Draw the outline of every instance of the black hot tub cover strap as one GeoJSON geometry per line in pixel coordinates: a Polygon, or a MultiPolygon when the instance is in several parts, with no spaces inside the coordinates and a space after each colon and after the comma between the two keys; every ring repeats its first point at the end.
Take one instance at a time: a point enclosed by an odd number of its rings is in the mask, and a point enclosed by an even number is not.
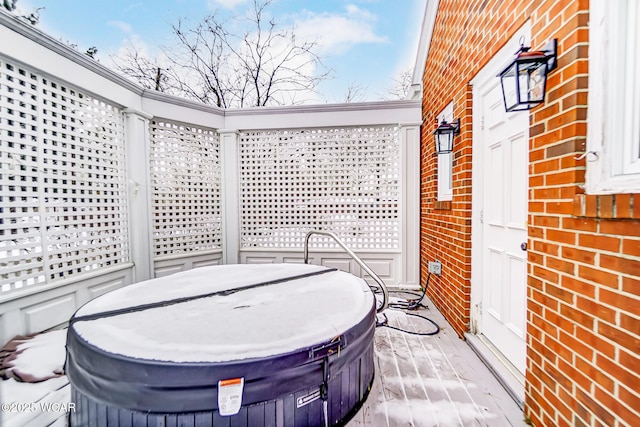
{"type": "Polygon", "coordinates": [[[194,300],[216,296],[227,296],[239,292],[260,287],[268,286],[324,274],[337,271],[337,268],[325,268],[325,269],[308,273],[280,278],[239,287],[203,294],[196,295],[149,303],[123,308],[101,312],[83,316],[77,316],[74,314],[70,320],[70,326],[79,321],[87,321],[116,316],[130,313],[137,312],[189,302],[194,300]]]}

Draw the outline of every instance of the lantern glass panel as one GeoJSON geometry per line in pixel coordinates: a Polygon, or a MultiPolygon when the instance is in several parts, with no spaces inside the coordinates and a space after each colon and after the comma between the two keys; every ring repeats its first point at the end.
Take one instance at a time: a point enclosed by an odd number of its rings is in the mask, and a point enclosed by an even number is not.
{"type": "Polygon", "coordinates": [[[536,63],[527,69],[528,78],[527,85],[528,91],[528,95],[526,98],[531,103],[540,103],[544,101],[546,81],[547,64],[545,62],[541,63],[536,63]]]}
{"type": "Polygon", "coordinates": [[[437,153],[442,154],[449,153],[452,151],[453,133],[454,135],[453,128],[449,131],[440,132],[436,134],[437,153]]]}
{"type": "Polygon", "coordinates": [[[519,104],[518,79],[516,79],[516,63],[513,63],[506,72],[501,75],[502,92],[504,97],[505,109],[509,111],[516,107],[519,104]]]}

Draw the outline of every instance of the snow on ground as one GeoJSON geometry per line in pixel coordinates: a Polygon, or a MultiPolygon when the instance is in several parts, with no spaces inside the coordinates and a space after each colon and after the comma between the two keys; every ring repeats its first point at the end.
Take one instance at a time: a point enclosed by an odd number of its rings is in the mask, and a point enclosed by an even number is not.
{"type": "Polygon", "coordinates": [[[9,364],[14,365],[7,371],[16,371],[16,373],[27,373],[31,376],[39,378],[46,378],[62,372],[65,358],[66,329],[52,331],[48,333],[38,335],[18,345],[16,351],[19,355],[9,364]]]}
{"type": "MultiPolygon", "coordinates": [[[[49,425],[56,422],[55,426],[64,426],[66,422],[59,424],[65,420],[67,405],[70,401],[70,391],[66,376],[58,376],[44,381],[30,383],[16,381],[13,377],[6,380],[0,380],[0,425],[10,427],[32,426],[36,427],[49,425]]],[[[15,358],[9,363],[13,366],[7,370],[15,370],[18,375],[26,377],[47,378],[62,372],[65,359],[66,330],[57,330],[41,334],[18,345],[15,358]]]]}

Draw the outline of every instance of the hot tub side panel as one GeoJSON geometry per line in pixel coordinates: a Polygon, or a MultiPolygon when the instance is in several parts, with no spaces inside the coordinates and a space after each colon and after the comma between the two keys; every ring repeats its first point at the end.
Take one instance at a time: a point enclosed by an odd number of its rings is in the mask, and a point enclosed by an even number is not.
{"type": "MultiPolygon", "coordinates": [[[[85,395],[72,385],[71,389],[72,399],[76,406],[76,411],[70,414],[70,426],[121,427],[172,426],[189,425],[207,427],[230,426],[254,427],[259,426],[312,427],[325,425],[323,401],[320,397],[320,385],[307,388],[270,400],[243,406],[238,414],[231,416],[220,416],[217,410],[199,412],[177,413],[148,413],[140,411],[133,411],[114,406],[110,403],[97,401],[85,395]]],[[[361,355],[347,364],[340,363],[338,355],[331,356],[330,367],[330,377],[328,383],[327,405],[329,425],[343,425],[356,414],[368,396],[374,377],[374,351],[372,342],[361,355]]]]}
{"type": "MultiPolygon", "coordinates": [[[[217,411],[162,414],[140,412],[119,408],[90,399],[71,386],[71,398],[78,409],[70,414],[70,426],[120,427],[165,426],[199,426],[203,427],[236,426],[248,427],[263,426],[304,427],[325,426],[323,400],[318,397],[305,405],[299,406],[306,399],[312,398],[319,393],[319,387],[308,388],[276,399],[243,406],[238,414],[230,416],[221,416],[217,411]]],[[[343,425],[354,416],[368,397],[374,377],[373,345],[362,356],[348,365],[343,370],[332,375],[329,381],[328,406],[329,425],[343,425]]]]}

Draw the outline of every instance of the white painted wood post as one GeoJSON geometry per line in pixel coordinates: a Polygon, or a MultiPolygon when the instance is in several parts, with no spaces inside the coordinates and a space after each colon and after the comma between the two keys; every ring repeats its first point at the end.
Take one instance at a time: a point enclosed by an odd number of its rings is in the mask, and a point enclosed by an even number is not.
{"type": "Polygon", "coordinates": [[[400,127],[401,189],[400,202],[402,263],[400,287],[416,288],[420,287],[420,249],[419,245],[420,237],[420,122],[400,123],[400,127]]]}
{"type": "Polygon", "coordinates": [[[139,110],[128,108],[124,110],[125,116],[125,137],[126,145],[128,185],[130,250],[131,260],[134,264],[134,282],[146,280],[154,277],[152,241],[153,241],[152,229],[150,179],[149,146],[149,120],[153,117],[139,110]]]}
{"type": "Polygon", "coordinates": [[[222,186],[221,190],[222,210],[222,232],[223,264],[235,264],[239,263],[240,240],[240,211],[239,207],[240,201],[239,195],[240,191],[239,184],[239,132],[235,129],[222,129],[218,131],[220,135],[221,157],[221,176],[222,186]]]}

